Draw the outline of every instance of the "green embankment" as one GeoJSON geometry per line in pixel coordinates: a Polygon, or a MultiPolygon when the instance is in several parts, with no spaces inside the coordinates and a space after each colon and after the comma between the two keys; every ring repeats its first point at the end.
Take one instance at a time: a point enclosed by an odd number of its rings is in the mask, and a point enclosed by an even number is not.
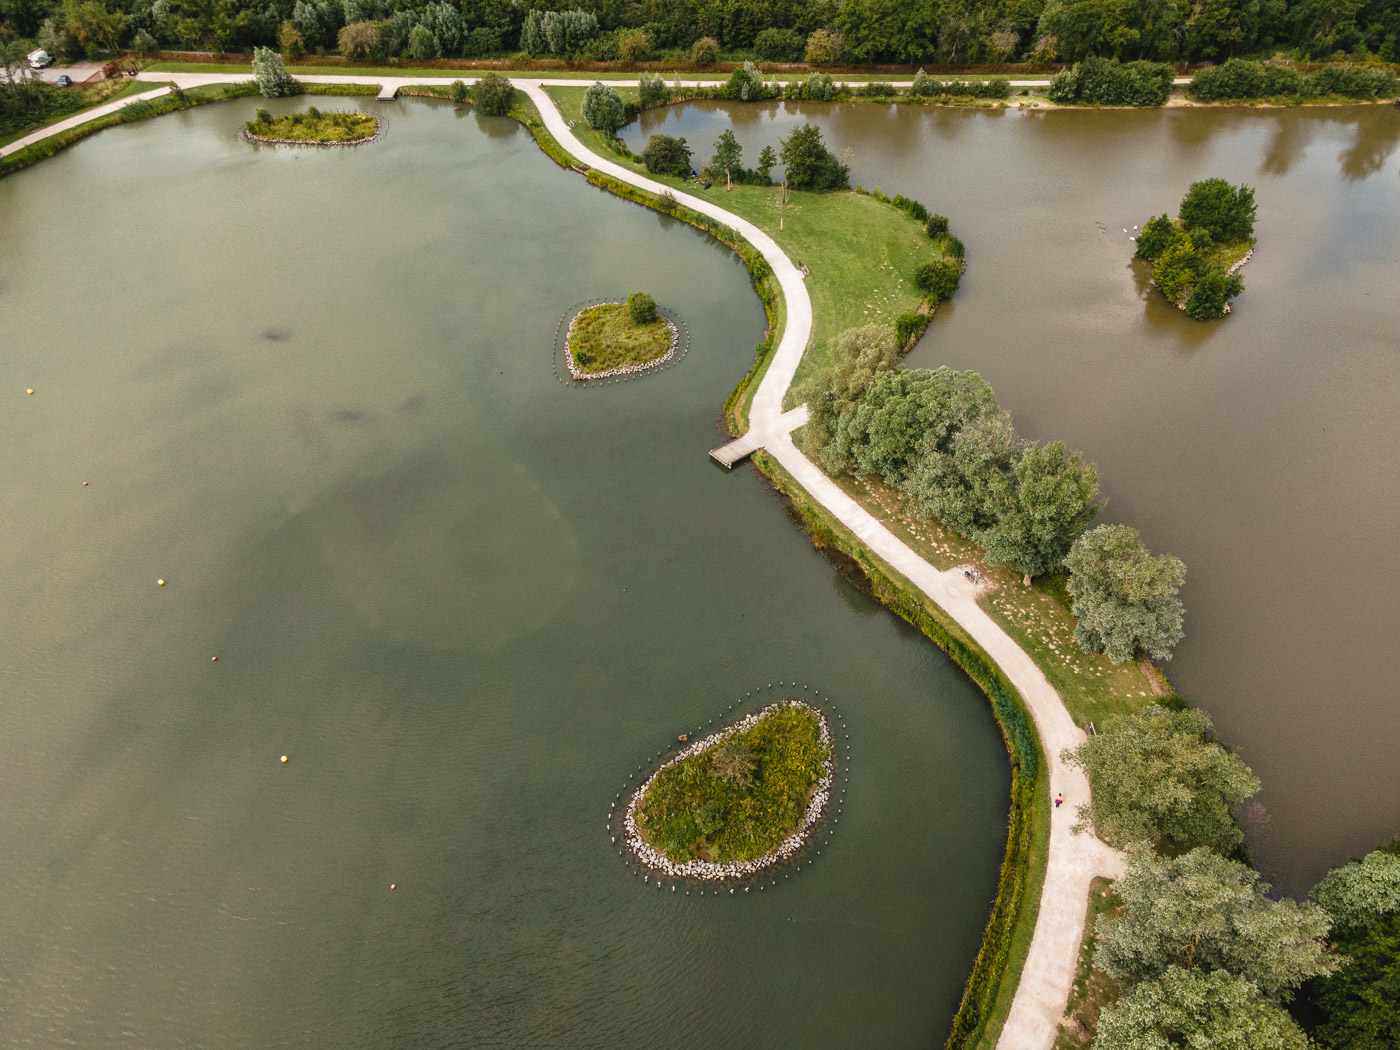
{"type": "Polygon", "coordinates": [[[660,772],[652,782],[636,811],[637,826],[646,841],[671,861],[683,864],[698,858],[713,863],[741,863],[767,856],[800,827],[806,812],[809,790],[821,780],[829,749],[823,741],[818,715],[806,706],[772,705],[757,723],[660,772]]]}

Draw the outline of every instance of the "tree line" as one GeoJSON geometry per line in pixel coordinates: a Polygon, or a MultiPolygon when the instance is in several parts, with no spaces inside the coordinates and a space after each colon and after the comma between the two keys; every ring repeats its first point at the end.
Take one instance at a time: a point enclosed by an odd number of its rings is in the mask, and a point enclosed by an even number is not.
{"type": "Polygon", "coordinates": [[[341,50],[340,33],[350,26],[375,57],[452,58],[521,52],[605,61],[632,61],[660,51],[677,58],[706,41],[728,52],[745,52],[763,61],[941,64],[1076,61],[1091,57],[1178,62],[1213,62],[1285,52],[1304,59],[1375,56],[1384,61],[1400,61],[1400,0],[1052,0],[804,0],[568,0],[265,0],[0,0],[0,39],[36,40],[54,53],[90,54],[119,47],[249,51],[260,44],[288,52],[341,50]]]}

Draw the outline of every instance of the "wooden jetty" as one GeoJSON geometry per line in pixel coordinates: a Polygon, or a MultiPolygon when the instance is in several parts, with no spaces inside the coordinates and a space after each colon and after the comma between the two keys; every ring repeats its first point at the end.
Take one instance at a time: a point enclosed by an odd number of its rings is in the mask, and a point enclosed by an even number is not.
{"type": "Polygon", "coordinates": [[[396,100],[398,89],[398,85],[382,85],[377,96],[377,101],[392,101],[396,100]]]}
{"type": "Polygon", "coordinates": [[[732,469],[734,465],[749,457],[762,446],[763,442],[754,432],[750,432],[710,452],[711,458],[727,469],[732,469]]]}

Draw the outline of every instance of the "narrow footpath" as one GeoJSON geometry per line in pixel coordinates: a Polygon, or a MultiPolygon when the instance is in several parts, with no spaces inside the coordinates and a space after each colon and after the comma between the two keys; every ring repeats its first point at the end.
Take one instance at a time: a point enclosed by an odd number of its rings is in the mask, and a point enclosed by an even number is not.
{"type": "MultiPolygon", "coordinates": [[[[544,88],[551,85],[578,86],[586,80],[511,79],[535,103],[548,130],[568,152],[610,176],[654,193],[670,191],[679,203],[731,226],[763,254],[779,282],[787,304],[786,326],[769,368],[755,394],[750,414],[749,442],[773,456],[813,498],[880,557],[952,616],[1001,668],[1029,706],[1043,743],[1051,796],[1062,792],[1068,804],[1052,813],[1048,863],[1036,926],[1015,998],[997,1044],[1000,1050],[1052,1050],[1075,976],[1086,917],[1090,882],[1096,877],[1118,878],[1123,871],[1122,855],[1094,836],[1071,834],[1075,806],[1089,799],[1088,778],[1061,762],[1060,753],[1085,739],[1058,695],[1029,655],[977,605],[974,588],[957,569],[939,571],[918,555],[850,497],[796,447],[790,434],[807,420],[805,405],[784,414],[781,405],[812,334],[812,305],[801,273],[770,236],[748,221],[712,203],[665,186],[590,151],[573,134],[544,88]]],[[[160,97],[164,88],[82,113],[0,149],[0,156],[113,111],[140,98],[160,97]]],[[[182,88],[252,80],[250,71],[222,73],[142,73],[139,79],[177,84],[182,88]]],[[[350,75],[300,76],[307,83],[372,85],[396,89],[426,82],[422,77],[387,78],[350,75]]]]}

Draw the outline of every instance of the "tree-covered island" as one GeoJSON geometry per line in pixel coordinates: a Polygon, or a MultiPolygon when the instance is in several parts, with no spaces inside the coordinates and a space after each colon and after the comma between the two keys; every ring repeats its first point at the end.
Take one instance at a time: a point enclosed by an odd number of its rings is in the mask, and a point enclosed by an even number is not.
{"type": "Polygon", "coordinates": [[[1153,283],[1169,300],[1198,321],[1218,318],[1230,312],[1228,302],[1243,291],[1243,281],[1236,273],[1251,256],[1255,243],[1253,232],[1256,207],[1253,188],[1243,185],[1236,187],[1218,177],[1193,183],[1181,203],[1176,221],[1165,214],[1152,218],[1143,227],[1137,242],[1136,256],[1153,263],[1153,283]]]}

